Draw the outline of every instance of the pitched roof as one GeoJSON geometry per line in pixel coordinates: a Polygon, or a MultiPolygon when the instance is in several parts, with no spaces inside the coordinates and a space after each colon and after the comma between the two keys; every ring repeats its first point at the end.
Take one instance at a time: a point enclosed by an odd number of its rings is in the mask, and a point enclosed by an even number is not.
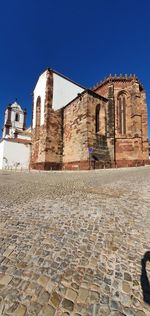
{"type": "Polygon", "coordinates": [[[109,101],[108,100],[107,98],[100,95],[96,93],[96,92],[89,89],[85,89],[87,90],[82,91],[84,92],[78,93],[78,95],[67,104],[61,109],[63,109],[70,105],[70,104],[79,98],[86,93],[93,96],[94,97],[99,99],[105,102],[109,101]]]}

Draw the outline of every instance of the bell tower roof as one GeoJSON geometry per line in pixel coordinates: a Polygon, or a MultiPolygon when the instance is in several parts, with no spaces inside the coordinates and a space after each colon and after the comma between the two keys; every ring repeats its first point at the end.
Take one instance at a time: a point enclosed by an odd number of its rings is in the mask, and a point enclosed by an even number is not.
{"type": "Polygon", "coordinates": [[[11,104],[10,107],[15,110],[15,109],[21,111],[22,111],[21,107],[18,103],[17,100],[11,104]]]}

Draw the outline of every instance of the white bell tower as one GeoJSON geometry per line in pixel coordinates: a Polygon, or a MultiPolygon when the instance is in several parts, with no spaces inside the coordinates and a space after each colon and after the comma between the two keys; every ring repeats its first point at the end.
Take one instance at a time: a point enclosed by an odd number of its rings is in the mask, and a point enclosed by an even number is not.
{"type": "Polygon", "coordinates": [[[17,99],[16,101],[8,106],[5,111],[4,121],[3,136],[1,137],[6,138],[14,138],[16,132],[20,132],[26,129],[26,110],[22,110],[21,106],[17,103],[17,99]]]}

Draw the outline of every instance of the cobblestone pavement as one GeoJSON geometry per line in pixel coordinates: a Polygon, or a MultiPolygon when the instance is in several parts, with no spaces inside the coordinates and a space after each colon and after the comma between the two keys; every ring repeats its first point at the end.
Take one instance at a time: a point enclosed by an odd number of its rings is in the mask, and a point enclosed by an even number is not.
{"type": "MultiPolygon", "coordinates": [[[[87,172],[46,172],[16,173],[4,171],[0,173],[0,233],[0,315],[27,316],[69,316],[90,316],[109,316],[141,316],[150,315],[150,304],[144,303],[141,282],[141,260],[145,253],[150,250],[150,166],[137,168],[102,170],[87,172]]],[[[146,262],[146,270],[150,281],[150,262],[146,262]]],[[[143,271],[142,278],[145,282],[145,275],[143,271]]]]}

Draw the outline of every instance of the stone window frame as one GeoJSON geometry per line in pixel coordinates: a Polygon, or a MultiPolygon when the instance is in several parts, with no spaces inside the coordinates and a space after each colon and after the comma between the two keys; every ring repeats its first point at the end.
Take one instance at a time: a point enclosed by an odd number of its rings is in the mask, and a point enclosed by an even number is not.
{"type": "Polygon", "coordinates": [[[126,135],[127,126],[126,125],[126,117],[127,101],[127,95],[125,91],[123,90],[119,92],[117,98],[117,129],[119,134],[123,136],[126,135]]]}

